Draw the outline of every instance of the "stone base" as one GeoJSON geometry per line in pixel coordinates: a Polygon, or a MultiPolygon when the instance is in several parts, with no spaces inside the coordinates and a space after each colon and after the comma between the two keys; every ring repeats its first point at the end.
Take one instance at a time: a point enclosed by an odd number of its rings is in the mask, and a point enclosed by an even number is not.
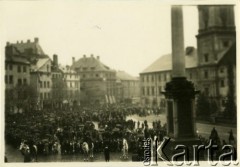
{"type": "MultiPolygon", "coordinates": [[[[204,159],[204,151],[203,149],[199,151],[198,151],[196,146],[195,150],[194,149],[194,144],[199,146],[203,144],[202,143],[199,139],[195,138],[183,139],[185,138],[179,139],[175,139],[171,138],[166,145],[162,150],[164,153],[165,154],[161,154],[163,158],[169,161],[182,161],[184,160],[184,156],[182,155],[185,155],[185,161],[203,161],[204,159]],[[178,146],[178,149],[175,148],[178,146]],[[195,152],[195,154],[194,155],[194,150],[195,152]],[[186,151],[185,152],[185,153],[182,152],[186,151]],[[177,155],[178,153],[178,157],[177,155]]],[[[167,139],[169,139],[168,137],[167,139]]]]}

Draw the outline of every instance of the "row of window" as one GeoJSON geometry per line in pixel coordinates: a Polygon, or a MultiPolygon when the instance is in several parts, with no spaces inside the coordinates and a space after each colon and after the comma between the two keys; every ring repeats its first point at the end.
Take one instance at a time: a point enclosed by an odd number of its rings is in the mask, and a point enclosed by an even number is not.
{"type": "Polygon", "coordinates": [[[48,81],[42,81],[44,82],[40,81],[39,80],[39,84],[40,88],[50,88],[50,82],[48,81]]]}
{"type": "MultiPolygon", "coordinates": [[[[14,84],[13,75],[5,75],[5,84],[12,84],[10,85],[14,84]]],[[[18,78],[17,83],[19,85],[26,85],[27,83],[27,79],[25,78],[21,79],[23,78],[18,78]]]]}
{"type": "Polygon", "coordinates": [[[78,88],[79,83],[76,81],[75,82],[69,82],[69,86],[70,88],[74,88],[75,87],[75,88],[78,88]],[[75,83],[75,84],[74,84],[75,83]],[[74,86],[75,85],[75,86],[74,86]]]}
{"type": "MultiPolygon", "coordinates": [[[[142,76],[141,78],[142,82],[146,82],[144,81],[148,82],[151,81],[149,82],[154,82],[155,80],[155,79],[154,75],[149,76],[151,75],[149,75],[145,75],[147,76],[142,76]]],[[[158,81],[167,81],[167,74],[160,74],[162,75],[158,75],[158,81]]],[[[171,74],[170,77],[171,79],[171,74]]]]}
{"type": "Polygon", "coordinates": [[[152,86],[153,87],[142,87],[142,95],[144,96],[148,96],[161,95],[162,90],[162,86],[159,86],[158,88],[158,92],[156,92],[156,87],[152,86]]]}
{"type": "Polygon", "coordinates": [[[61,74],[52,74],[52,78],[61,78],[61,74]]]}
{"type": "Polygon", "coordinates": [[[43,99],[41,100],[46,99],[52,98],[51,97],[51,96],[49,92],[41,92],[40,95],[40,99],[43,99]]]}
{"type": "MultiPolygon", "coordinates": [[[[26,73],[27,71],[27,66],[25,65],[18,65],[17,67],[17,71],[18,73],[22,72],[26,73]]],[[[13,65],[11,64],[6,64],[5,66],[5,70],[9,70],[12,71],[13,69],[13,65]]]]}

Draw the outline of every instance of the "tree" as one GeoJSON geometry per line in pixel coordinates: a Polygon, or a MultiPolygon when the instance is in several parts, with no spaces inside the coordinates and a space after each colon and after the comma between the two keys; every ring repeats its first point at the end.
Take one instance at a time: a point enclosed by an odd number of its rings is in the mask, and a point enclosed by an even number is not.
{"type": "Polygon", "coordinates": [[[34,106],[35,106],[37,102],[37,93],[36,88],[35,90],[33,86],[30,85],[25,84],[21,85],[18,85],[11,89],[4,91],[6,92],[5,97],[6,105],[5,103],[6,109],[7,110],[13,110],[16,106],[17,110],[21,109],[25,110],[29,110],[34,106]]]}
{"type": "Polygon", "coordinates": [[[228,77],[228,89],[229,87],[228,92],[227,99],[225,104],[224,115],[229,118],[235,118],[236,116],[236,106],[234,98],[234,81],[233,66],[230,64],[229,64],[227,69],[228,77]]]}
{"type": "Polygon", "coordinates": [[[200,94],[199,95],[197,99],[196,109],[196,113],[197,117],[205,117],[210,115],[211,114],[210,103],[208,97],[202,93],[200,94]]]}
{"type": "Polygon", "coordinates": [[[58,78],[54,79],[52,87],[52,99],[55,101],[61,101],[61,103],[66,96],[67,96],[66,91],[67,86],[65,82],[64,82],[62,78],[58,78]]]}

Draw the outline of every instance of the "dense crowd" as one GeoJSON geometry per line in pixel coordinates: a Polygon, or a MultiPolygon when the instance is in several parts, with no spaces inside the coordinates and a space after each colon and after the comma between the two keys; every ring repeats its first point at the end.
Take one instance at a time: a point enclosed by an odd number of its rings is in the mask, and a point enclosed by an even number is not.
{"type": "MultiPolygon", "coordinates": [[[[28,150],[28,153],[22,152],[24,156],[24,161],[28,162],[32,159],[37,160],[37,155],[41,155],[60,154],[64,155],[79,154],[84,154],[83,145],[85,141],[88,144],[91,154],[100,153],[105,153],[106,148],[108,148],[110,152],[122,152],[123,148],[123,140],[126,140],[128,144],[128,152],[137,155],[141,158],[143,157],[143,139],[157,137],[161,142],[166,134],[166,124],[162,125],[160,120],[154,121],[152,123],[152,128],[149,128],[149,125],[147,121],[142,122],[130,120],[126,120],[126,117],[135,114],[142,116],[145,116],[149,114],[159,114],[160,110],[157,109],[139,108],[132,106],[126,106],[112,105],[110,106],[87,106],[74,108],[56,109],[37,111],[28,111],[20,113],[10,113],[6,112],[5,117],[5,134],[6,142],[17,149],[24,150],[28,150]]],[[[209,138],[199,137],[203,144],[208,145],[210,139],[212,139],[213,143],[220,146],[228,144],[237,144],[231,130],[229,134],[229,141],[221,140],[215,128],[214,127],[209,138]]],[[[219,154],[222,153],[220,149],[219,154]]]]}
{"type": "Polygon", "coordinates": [[[143,138],[157,135],[162,139],[166,132],[166,125],[162,127],[161,122],[157,121],[153,123],[153,128],[149,129],[147,121],[144,121],[144,123],[136,122],[132,120],[126,120],[126,117],[133,114],[145,115],[152,114],[158,114],[159,110],[154,110],[138,108],[131,106],[124,106],[112,105],[110,106],[87,106],[70,109],[58,109],[37,111],[33,111],[18,113],[6,113],[6,127],[5,136],[8,143],[16,148],[27,146],[29,147],[30,152],[37,152],[38,155],[61,154],[82,154],[83,152],[82,143],[87,142],[91,150],[92,149],[94,153],[99,153],[104,151],[105,146],[108,146],[110,152],[121,152],[123,147],[123,139],[125,138],[128,143],[128,152],[137,153],[141,152],[142,142],[143,138]]]}

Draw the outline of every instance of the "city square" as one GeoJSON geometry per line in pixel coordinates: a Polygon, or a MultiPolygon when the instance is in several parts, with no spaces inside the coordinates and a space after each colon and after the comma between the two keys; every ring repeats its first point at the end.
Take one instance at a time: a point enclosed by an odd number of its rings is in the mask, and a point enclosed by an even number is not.
{"type": "MultiPolygon", "coordinates": [[[[4,70],[5,81],[4,132],[5,146],[4,155],[5,163],[20,162],[40,163],[45,162],[87,162],[91,163],[104,162],[145,162],[153,160],[162,161],[162,156],[177,161],[184,157],[174,157],[180,151],[174,149],[183,144],[189,150],[187,160],[192,161],[195,154],[193,146],[201,145],[206,149],[211,142],[216,149],[209,155],[203,151],[198,153],[201,161],[218,161],[221,156],[221,161],[237,159],[237,121],[236,46],[235,5],[168,5],[160,8],[167,13],[166,24],[160,21],[155,25],[156,20],[161,13],[157,14],[151,13],[151,9],[158,11],[158,7],[151,4],[143,10],[141,6],[134,8],[125,1],[129,14],[133,14],[130,9],[148,11],[149,17],[154,17],[150,24],[144,24],[145,29],[156,26],[169,27],[160,33],[168,32],[171,44],[167,51],[158,52],[154,57],[149,56],[148,64],[144,64],[142,58],[148,57],[146,50],[161,50],[156,42],[157,47],[153,49],[155,36],[151,36],[153,44],[146,45],[145,51],[140,49],[141,57],[136,54],[132,61],[131,55],[136,48],[145,47],[143,42],[141,46],[133,36],[132,40],[140,45],[123,52],[129,57],[113,56],[107,58],[102,50],[109,50],[114,54],[118,52],[119,48],[114,50],[114,41],[119,37],[117,32],[107,36],[102,27],[111,25],[106,20],[113,18],[106,15],[100,15],[94,19],[88,12],[95,5],[104,8],[100,2],[93,5],[89,3],[84,10],[86,15],[82,15],[77,18],[66,14],[70,19],[69,25],[58,24],[70,28],[62,33],[64,28],[56,28],[55,39],[65,38],[63,47],[59,46],[58,54],[48,52],[51,46],[56,49],[55,45],[46,45],[47,38],[51,42],[51,38],[43,35],[35,36],[33,40],[15,37],[6,32],[4,70]],[[185,24],[191,22],[187,16],[189,11],[195,11],[196,34],[190,34],[194,43],[190,45],[185,38],[186,34],[185,29],[190,28],[185,24]],[[95,35],[102,38],[102,42],[83,42],[88,37],[81,39],[72,38],[88,31],[92,39],[95,35]],[[64,49],[70,51],[69,47],[82,40],[82,46],[75,47],[76,50],[81,49],[90,54],[75,51],[64,55],[64,49]],[[150,158],[145,155],[145,140],[151,141],[150,158]],[[166,139],[170,144],[158,154],[154,152],[166,139]],[[88,25],[91,20],[91,27],[84,31],[76,30],[74,25],[88,25]],[[221,149],[230,145],[233,150],[232,156],[228,155],[230,149],[221,149]],[[103,47],[107,40],[112,47],[103,47]],[[134,65],[141,60],[143,65],[134,65]],[[101,25],[97,25],[97,21],[103,21],[101,25]]],[[[79,11],[70,3],[62,3],[70,7],[65,9],[60,5],[55,10],[56,17],[60,15],[59,11],[73,9],[73,13],[77,15],[79,11]]],[[[116,12],[116,17],[128,19],[128,15],[122,15],[116,12]]],[[[31,3],[19,7],[24,10],[31,3]]],[[[110,10],[117,9],[116,4],[109,3],[114,6],[110,10]]],[[[49,22],[40,19],[43,23],[50,24],[51,18],[49,22]]],[[[41,30],[34,26],[31,31],[41,30]]],[[[137,18],[141,16],[133,15],[133,20],[137,18]]],[[[126,42],[126,48],[132,44],[126,42]]],[[[42,17],[41,13],[34,15],[42,17]]],[[[120,21],[122,25],[128,24],[120,21]]],[[[54,20],[57,26],[58,21],[54,20]]],[[[118,31],[123,32],[119,27],[118,31]]],[[[46,6],[51,5],[46,2],[46,6]]]]}

